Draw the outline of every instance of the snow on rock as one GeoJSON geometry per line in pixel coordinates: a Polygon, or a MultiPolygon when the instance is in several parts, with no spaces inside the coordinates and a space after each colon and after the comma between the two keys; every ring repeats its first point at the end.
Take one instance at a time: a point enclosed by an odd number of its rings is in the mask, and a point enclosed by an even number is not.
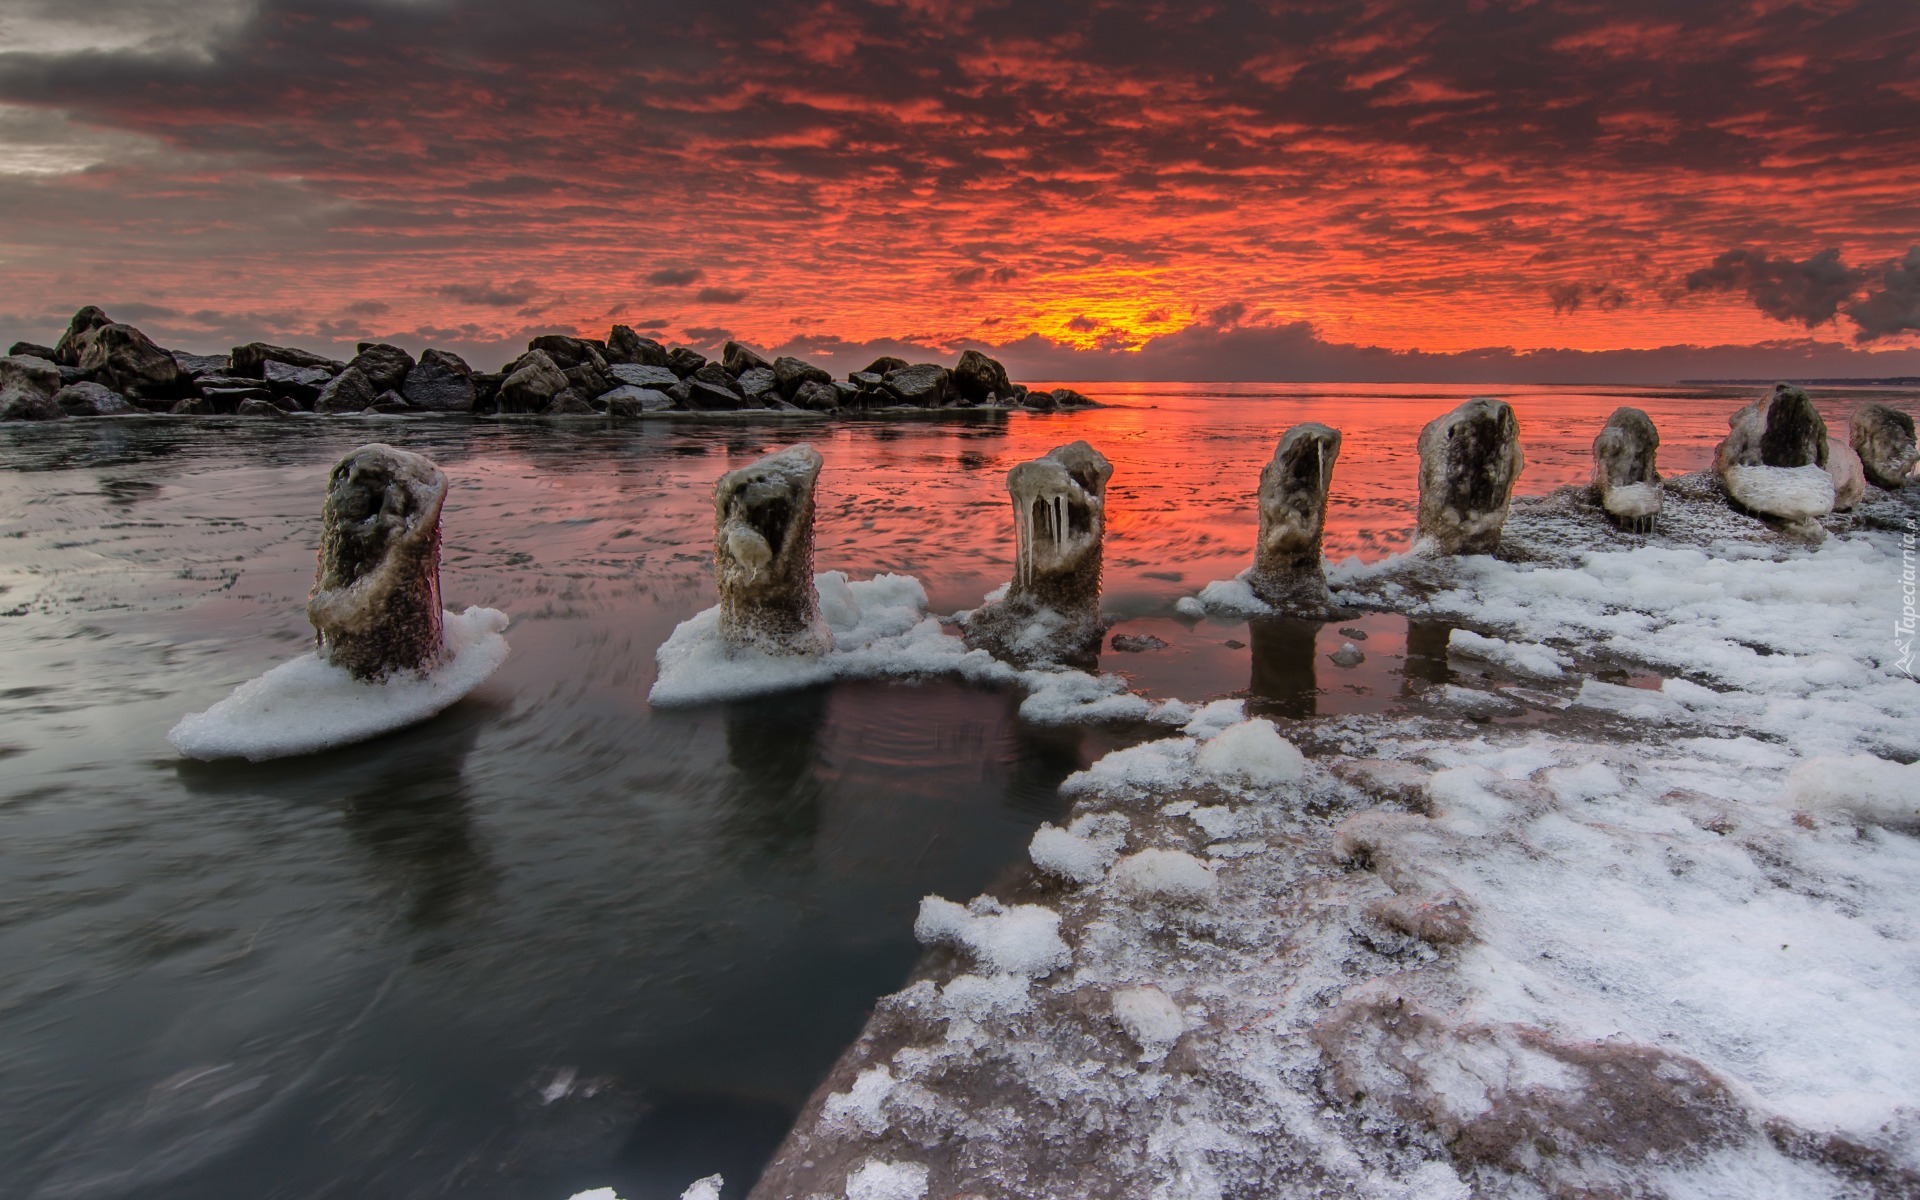
{"type": "Polygon", "coordinates": [[[1202,901],[1212,896],[1216,887],[1216,879],[1212,868],[1194,856],[1178,850],[1147,849],[1122,859],[1114,866],[1113,877],[1119,889],[1138,897],[1175,901],[1202,901]]]}
{"type": "Polygon", "coordinates": [[[924,897],[914,929],[916,937],[924,944],[946,943],[964,949],[982,965],[998,972],[1027,976],[1042,976],[1066,964],[1071,956],[1059,933],[1060,914],[1040,905],[1020,905],[1008,909],[985,897],[965,907],[936,896],[924,897]]]}
{"type": "Polygon", "coordinates": [[[1920,829],[1920,762],[1905,764],[1863,755],[1837,758],[1817,758],[1795,768],[1787,778],[1783,800],[1791,806],[1908,830],[1920,829]]]}
{"type": "Polygon", "coordinates": [[[929,1171],[926,1166],[915,1163],[900,1163],[871,1159],[847,1177],[845,1190],[846,1200],[922,1200],[927,1194],[929,1171]]]}
{"type": "Polygon", "coordinates": [[[168,732],[168,741],[180,754],[197,759],[243,758],[254,761],[309,754],[363,741],[422,722],[467,696],[495,672],[508,655],[506,613],[471,606],[462,613],[442,612],[442,660],[426,673],[400,671],[380,680],[363,680],[310,652],[241,685],[206,711],[185,716],[168,732]]]}
{"type": "Polygon", "coordinates": [[[724,1183],[723,1177],[717,1173],[696,1181],[683,1191],[680,1200],[720,1200],[724,1183]]]}
{"type": "MultiPolygon", "coordinates": [[[[1190,598],[1199,610],[1199,614],[1210,613],[1241,616],[1266,615],[1273,612],[1272,607],[1257,597],[1246,577],[1254,569],[1250,567],[1229,580],[1214,581],[1205,585],[1195,597],[1183,598],[1181,603],[1190,598]]],[[[1179,610],[1191,613],[1191,608],[1179,610]]]]}
{"type": "Polygon", "coordinates": [[[1457,629],[1451,632],[1449,643],[1451,648],[1471,657],[1494,663],[1519,674],[1542,678],[1560,678],[1573,663],[1571,657],[1542,644],[1515,642],[1480,635],[1464,629],[1457,629]]]}
{"type": "Polygon", "coordinates": [[[1126,840],[1128,824],[1125,818],[1112,814],[1091,814],[1077,819],[1064,829],[1044,822],[1032,838],[1029,850],[1030,858],[1036,867],[1047,874],[1076,883],[1087,884],[1099,881],[1113,863],[1126,840]]]}
{"type": "Polygon", "coordinates": [[[879,1134],[887,1128],[888,1121],[882,1112],[882,1107],[893,1089],[895,1081],[889,1068],[883,1065],[863,1070],[849,1090],[828,1097],[823,1110],[824,1119],[831,1123],[851,1124],[870,1134],[879,1134]]]}
{"type": "Polygon", "coordinates": [[[1748,509],[1787,520],[1804,520],[1825,515],[1833,510],[1835,502],[1835,480],[1826,467],[1815,464],[1799,467],[1731,466],[1724,472],[1725,485],[1730,495],[1748,509]]]}
{"type": "Polygon", "coordinates": [[[1299,750],[1281,736],[1272,721],[1257,717],[1225,729],[1206,743],[1196,754],[1195,765],[1201,772],[1216,778],[1263,787],[1272,787],[1300,781],[1305,769],[1305,760],[1299,750]]]}
{"type": "Polygon", "coordinates": [[[1185,1030],[1186,1018],[1179,1006],[1160,988],[1150,985],[1124,988],[1114,991],[1111,1001],[1115,1019],[1149,1059],[1160,1059],[1185,1030]]]}

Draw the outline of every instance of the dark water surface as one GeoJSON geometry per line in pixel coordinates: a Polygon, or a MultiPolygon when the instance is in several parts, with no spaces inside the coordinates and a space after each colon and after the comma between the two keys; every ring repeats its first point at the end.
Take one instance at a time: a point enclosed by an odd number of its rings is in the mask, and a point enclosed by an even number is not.
{"type": "MultiPolygon", "coordinates": [[[[653,650],[679,621],[711,603],[709,487],[721,472],[803,437],[824,452],[818,567],[917,574],[940,612],[970,606],[1010,573],[1003,475],[1012,463],[1084,436],[1114,459],[1107,592],[1121,631],[1160,635],[1167,649],[1104,657],[1152,695],[1250,694],[1264,711],[1290,716],[1391,709],[1414,677],[1445,678],[1426,632],[1385,614],[1362,619],[1368,664],[1343,672],[1326,659],[1348,635],[1299,622],[1176,622],[1171,601],[1249,561],[1257,471],[1286,425],[1317,418],[1345,429],[1328,554],[1373,557],[1404,546],[1413,521],[1413,435],[1473,389],[1204,388],[1087,388],[1128,406],[1084,414],[838,424],[507,424],[456,420],[90,421],[0,431],[0,962],[0,1194],[50,1198],[565,1197],[576,1188],[613,1184],[627,1200],[674,1196],[696,1176],[724,1170],[738,1195],[879,995],[897,986],[916,956],[911,919],[927,892],[965,900],[1021,858],[1033,825],[1060,812],[1057,782],[1127,737],[1124,731],[1037,729],[1015,719],[1016,695],[949,684],[855,684],[676,713],[648,709],[653,650]],[[513,657],[476,695],[428,724],[351,750],[263,765],[181,763],[162,740],[171,723],[307,646],[305,617],[326,470],[341,453],[377,439],[430,455],[448,470],[444,597],[508,610],[513,657]]],[[[1584,478],[1590,440],[1614,405],[1637,402],[1661,422],[1668,473],[1704,466],[1743,388],[1673,392],[1511,391],[1528,439],[1527,493],[1584,478]]],[[[1852,398],[1822,402],[1839,429],[1852,398]]]]}

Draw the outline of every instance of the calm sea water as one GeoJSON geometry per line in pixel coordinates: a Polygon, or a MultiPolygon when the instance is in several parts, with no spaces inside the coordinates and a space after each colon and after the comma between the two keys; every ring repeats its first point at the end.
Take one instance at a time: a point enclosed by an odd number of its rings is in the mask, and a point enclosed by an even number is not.
{"type": "MultiPolygon", "coordinates": [[[[1084,384],[1115,407],[1072,416],[955,417],[831,424],[652,423],[614,427],[398,420],[80,422],[0,429],[0,955],[0,1170],[6,1194],[45,1198],[566,1197],[575,1188],[612,1183],[629,1200],[669,1196],[714,1169],[742,1191],[877,996],[897,986],[916,955],[909,927],[921,895],[971,896],[1020,859],[1033,826],[1061,811],[1056,784],[1130,733],[1030,728],[1014,718],[1018,696],[952,684],[859,684],[677,713],[648,709],[653,651],[677,622],[711,603],[709,487],[720,473],[800,438],[823,451],[818,567],[917,574],[940,612],[970,606],[1011,572],[1005,470],[1064,441],[1087,438],[1113,460],[1106,593],[1123,631],[1159,633],[1167,650],[1106,658],[1150,692],[1194,698],[1248,691],[1285,715],[1392,708],[1406,679],[1448,670],[1397,617],[1367,617],[1369,666],[1336,679],[1314,666],[1347,635],[1301,623],[1178,623],[1171,601],[1249,561],[1256,475],[1285,426],[1316,419],[1344,430],[1327,552],[1373,559],[1409,541],[1417,429],[1477,389],[1084,384]],[[325,473],[339,454],[376,439],[429,454],[453,479],[445,520],[445,599],[509,610],[513,657],[480,693],[427,725],[353,750],[261,766],[181,763],[162,740],[174,720],[307,646],[305,619],[325,473]]],[[[1701,468],[1747,389],[1535,389],[1503,390],[1522,416],[1528,495],[1587,477],[1590,439],[1617,404],[1643,406],[1661,426],[1665,472],[1701,468]]],[[[1820,403],[1838,430],[1858,396],[1827,392],[1820,403]]]]}

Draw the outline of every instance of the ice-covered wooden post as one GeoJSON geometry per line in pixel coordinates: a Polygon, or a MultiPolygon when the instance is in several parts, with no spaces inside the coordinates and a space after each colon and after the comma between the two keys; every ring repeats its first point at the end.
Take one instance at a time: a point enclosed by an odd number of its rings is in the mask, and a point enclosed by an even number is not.
{"type": "Polygon", "coordinates": [[[779,654],[807,655],[824,653],[832,648],[832,636],[821,616],[813,576],[815,485],[823,464],[820,454],[807,444],[798,444],[720,477],[714,491],[716,579],[720,598],[719,631],[728,645],[779,654]]]}
{"type": "Polygon", "coordinates": [[[1303,423],[1284,433],[1271,460],[1262,470],[1258,494],[1259,529],[1254,568],[1246,580],[1257,597],[1282,613],[1315,616],[1331,608],[1322,559],[1322,543],[1331,477],[1342,441],[1339,431],[1318,423],[1303,423]]]}
{"type": "Polygon", "coordinates": [[[1509,507],[1512,489],[1524,466],[1517,421],[1509,405],[1497,399],[1474,398],[1426,425],[1420,436],[1418,545],[1425,551],[1446,554],[1491,554],[1497,548],[1509,507]]]}
{"type": "Polygon", "coordinates": [[[1882,404],[1870,403],[1856,408],[1851,421],[1851,445],[1860,458],[1866,480],[1880,488],[1897,489],[1906,486],[1916,462],[1920,462],[1920,449],[1916,448],[1915,420],[1909,414],[1882,404]]]}
{"type": "Polygon", "coordinates": [[[439,662],[444,644],[439,578],[440,518],[448,487],[444,474],[425,457],[381,444],[369,444],[340,459],[330,474],[315,584],[307,608],[320,657],[364,680],[383,679],[398,671],[427,671],[439,662]]]}
{"type": "Polygon", "coordinates": [[[1099,614],[1105,487],[1112,474],[1112,464],[1084,441],[1077,441],[1012,468],[1006,480],[1015,518],[1016,570],[1005,598],[975,611],[968,621],[967,640],[1004,657],[1027,662],[1086,654],[1097,647],[1103,628],[1099,614]]]}
{"type": "Polygon", "coordinates": [[[1603,509],[1617,525],[1635,532],[1650,532],[1662,506],[1661,480],[1657,470],[1658,431],[1650,417],[1642,410],[1624,406],[1615,410],[1593,443],[1593,479],[1603,509]]]}
{"type": "Polygon", "coordinates": [[[1803,389],[1779,382],[1768,396],[1742,407],[1729,417],[1729,434],[1716,446],[1715,471],[1729,498],[1749,512],[1805,526],[1834,509],[1834,482],[1827,469],[1830,451],[1825,423],[1803,389]]]}

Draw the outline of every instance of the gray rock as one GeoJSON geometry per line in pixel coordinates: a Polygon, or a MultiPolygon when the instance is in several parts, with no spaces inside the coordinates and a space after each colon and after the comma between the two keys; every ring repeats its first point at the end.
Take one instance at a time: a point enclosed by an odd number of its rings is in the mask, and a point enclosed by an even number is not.
{"type": "Polygon", "coordinates": [[[204,396],[196,396],[183,399],[174,404],[168,411],[171,415],[204,416],[217,415],[217,410],[213,402],[204,396]]]}
{"type": "Polygon", "coordinates": [[[346,364],[308,351],[256,342],[233,348],[230,359],[230,369],[233,374],[254,378],[266,378],[265,367],[268,362],[277,362],[289,366],[322,370],[329,378],[344,370],[346,364]]]}
{"type": "Polygon", "coordinates": [[[676,406],[683,409],[689,407],[691,391],[691,385],[684,381],[680,381],[666,389],[666,393],[674,402],[676,406]]]}
{"type": "Polygon", "coordinates": [[[398,390],[415,364],[413,357],[401,348],[389,344],[363,342],[358,344],[356,357],[348,364],[360,370],[377,392],[398,390]]]}
{"type": "Polygon", "coordinates": [[[841,405],[852,403],[858,396],[862,390],[860,386],[852,381],[840,380],[834,380],[831,385],[839,394],[841,405]]]}
{"type": "Polygon", "coordinates": [[[267,387],[274,396],[292,400],[302,407],[310,407],[333,376],[323,368],[294,365],[274,360],[267,360],[262,365],[263,376],[267,387]]]}
{"type": "Polygon", "coordinates": [[[107,324],[92,331],[78,366],[97,380],[126,396],[154,400],[177,398],[194,392],[192,382],[169,353],[159,347],[133,326],[122,324],[107,324]]]}
{"type": "Polygon", "coordinates": [[[676,347],[668,352],[666,365],[674,371],[680,378],[684,379],[692,375],[707,363],[706,357],[687,347],[676,347]]]}
{"type": "Polygon", "coordinates": [[[628,365],[666,368],[668,364],[668,352],[658,341],[636,334],[634,330],[624,325],[614,325],[608,336],[606,358],[609,365],[628,365]]]}
{"type": "Polygon", "coordinates": [[[843,405],[842,394],[831,382],[807,378],[800,383],[793,394],[791,402],[798,408],[816,411],[826,411],[839,408],[843,405]]]}
{"type": "Polygon", "coordinates": [[[881,387],[884,378],[882,374],[868,371],[859,371],[850,374],[848,381],[861,387],[876,388],[881,387]]]}
{"type": "Polygon", "coordinates": [[[379,395],[371,407],[371,411],[384,414],[407,413],[418,411],[397,391],[387,390],[379,395]]]}
{"type": "Polygon", "coordinates": [[[474,400],[472,412],[480,413],[492,413],[498,410],[498,392],[508,373],[504,372],[474,372],[471,378],[474,388],[474,400]]]}
{"type": "Polygon", "coordinates": [[[41,420],[63,419],[66,414],[53,398],[59,387],[58,368],[50,361],[29,356],[8,356],[0,359],[0,421],[41,420]]]}
{"type": "Polygon", "coordinates": [[[62,365],[78,366],[86,349],[99,329],[113,323],[104,311],[96,306],[88,305],[78,310],[70,321],[69,326],[56,343],[50,360],[62,365]]]}
{"type": "Polygon", "coordinates": [[[231,372],[231,361],[229,355],[201,355],[175,350],[170,353],[185,374],[196,379],[211,375],[225,375],[231,372]]]}
{"type": "Polygon", "coordinates": [[[723,346],[721,364],[727,372],[737,377],[749,370],[769,367],[768,362],[759,354],[737,341],[730,340],[723,346]]]}
{"type": "Polygon", "coordinates": [[[1060,387],[1052,390],[1051,395],[1056,406],[1060,408],[1082,408],[1095,406],[1095,402],[1086,396],[1070,388],[1060,387]]]}
{"type": "Polygon", "coordinates": [[[20,356],[33,357],[57,363],[56,353],[53,348],[34,343],[20,341],[13,344],[6,352],[8,356],[20,356]]]}
{"type": "Polygon", "coordinates": [[[616,383],[604,367],[589,361],[583,361],[575,366],[564,368],[562,372],[568,382],[568,386],[583,397],[592,397],[600,395],[614,387],[616,383]]]}
{"type": "Polygon", "coordinates": [[[1060,406],[1051,391],[1041,390],[1029,390],[1024,395],[1021,402],[1025,407],[1033,411],[1046,412],[1056,411],[1060,406]]]}
{"type": "Polygon", "coordinates": [[[593,405],[572,388],[565,388],[555,395],[545,411],[545,415],[593,415],[596,411],[593,405]]]}
{"type": "Polygon", "coordinates": [[[239,416],[254,417],[285,418],[289,415],[288,410],[269,401],[256,399],[248,399],[241,402],[236,411],[239,416]]]}
{"type": "Polygon", "coordinates": [[[950,375],[946,368],[935,364],[918,364],[888,371],[884,377],[884,387],[903,403],[918,407],[936,407],[947,401],[950,385],[950,375]]]}
{"type": "Polygon", "coordinates": [[[1011,395],[1012,386],[1002,364],[978,351],[969,349],[962,354],[951,375],[954,390],[968,402],[979,404],[1011,395]]]}
{"type": "Polygon", "coordinates": [[[76,417],[123,415],[140,411],[128,402],[125,397],[100,384],[92,382],[79,382],[64,387],[53,396],[53,400],[67,415],[76,417]]]}
{"type": "Polygon", "coordinates": [[[624,417],[671,410],[674,405],[673,400],[662,391],[630,385],[623,385],[608,392],[600,397],[610,415],[624,417]]]}
{"type": "Polygon", "coordinates": [[[518,367],[499,385],[498,411],[505,413],[537,413],[545,411],[555,396],[568,387],[568,381],[551,357],[543,351],[535,350],[520,358],[518,367]]]}
{"type": "Polygon", "coordinates": [[[738,396],[743,394],[738,386],[736,377],[729,373],[719,363],[709,362],[687,377],[688,382],[703,382],[730,392],[738,396]]]}
{"type": "Polygon", "coordinates": [[[906,368],[910,365],[905,360],[891,356],[884,356],[875,360],[862,371],[856,374],[868,374],[883,378],[888,373],[892,371],[906,368]]]}
{"type": "Polygon", "coordinates": [[[530,339],[529,351],[544,351],[563,372],[586,363],[604,373],[608,364],[598,344],[590,340],[561,335],[546,335],[530,339]]]}
{"type": "Polygon", "coordinates": [[[617,363],[609,366],[608,374],[622,384],[643,388],[667,389],[679,382],[680,377],[664,365],[617,363]]]}
{"type": "Polygon", "coordinates": [[[1920,458],[1916,445],[1916,425],[1911,415],[1883,404],[1867,403],[1856,409],[1851,420],[1851,446],[1860,459],[1866,480],[1883,489],[1899,489],[1906,485],[1915,464],[1920,458]]]}
{"type": "Polygon", "coordinates": [[[427,349],[408,372],[400,387],[401,394],[407,403],[422,410],[440,412],[468,412],[474,409],[477,397],[473,374],[468,364],[457,355],[435,349],[427,349]]]}
{"type": "Polygon", "coordinates": [[[359,413],[375,403],[377,394],[368,377],[357,367],[349,367],[324,386],[314,403],[314,412],[329,414],[359,413]]]}
{"type": "Polygon", "coordinates": [[[788,399],[797,401],[797,391],[803,382],[816,381],[822,384],[831,384],[832,376],[823,369],[792,356],[782,356],[774,362],[773,367],[780,392],[788,399]]]}
{"type": "Polygon", "coordinates": [[[769,397],[778,394],[777,377],[771,368],[762,366],[748,369],[738,374],[738,388],[744,396],[764,402],[769,397]]]}
{"type": "Polygon", "coordinates": [[[690,408],[705,411],[736,410],[746,406],[746,402],[732,391],[698,379],[689,379],[681,382],[688,390],[686,403],[690,408]]]}

